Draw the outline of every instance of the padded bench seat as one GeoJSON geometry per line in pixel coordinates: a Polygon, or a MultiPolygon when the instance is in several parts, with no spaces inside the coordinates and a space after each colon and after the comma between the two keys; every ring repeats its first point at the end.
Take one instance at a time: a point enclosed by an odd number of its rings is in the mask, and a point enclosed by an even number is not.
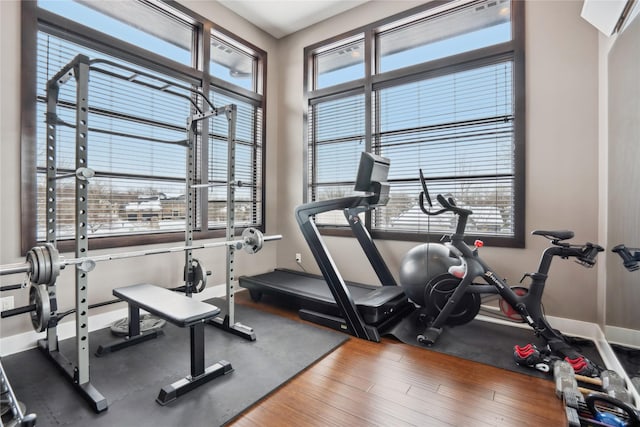
{"type": "Polygon", "coordinates": [[[204,322],[216,316],[221,310],[217,307],[191,298],[164,288],[150,284],[140,284],[114,289],[112,294],[128,303],[129,309],[129,332],[128,336],[99,347],[95,355],[100,356],[143,342],[161,335],[162,331],[158,329],[140,333],[140,308],[177,326],[190,328],[191,375],[162,388],[156,400],[160,405],[165,405],[198,386],[217,377],[231,372],[233,368],[229,362],[222,360],[206,368],[204,366],[204,322]]]}
{"type": "Polygon", "coordinates": [[[211,318],[220,313],[220,309],[214,306],[161,287],[149,284],[141,284],[113,289],[113,295],[123,300],[136,305],[140,308],[150,313],[162,318],[175,325],[181,327],[186,327],[198,322],[211,318]]]}

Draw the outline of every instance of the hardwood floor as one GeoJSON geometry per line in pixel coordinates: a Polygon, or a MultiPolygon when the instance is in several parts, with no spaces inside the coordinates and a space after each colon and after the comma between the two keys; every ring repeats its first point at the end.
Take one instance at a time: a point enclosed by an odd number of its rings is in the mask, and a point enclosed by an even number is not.
{"type": "MultiPolygon", "coordinates": [[[[352,337],[349,341],[325,357],[240,416],[232,425],[236,427],[305,426],[532,426],[554,427],[567,425],[562,403],[555,395],[553,382],[524,375],[403,344],[391,339],[385,339],[380,343],[374,343],[352,337]]],[[[301,321],[296,312],[252,302],[245,291],[236,295],[236,302],[301,321]]]]}

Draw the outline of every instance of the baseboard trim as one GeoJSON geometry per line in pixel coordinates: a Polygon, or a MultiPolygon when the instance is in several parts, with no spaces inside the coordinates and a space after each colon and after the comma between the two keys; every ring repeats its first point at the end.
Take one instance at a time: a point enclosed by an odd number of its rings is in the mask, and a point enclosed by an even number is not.
{"type": "Polygon", "coordinates": [[[634,330],[625,328],[610,326],[605,326],[605,334],[608,338],[609,342],[636,349],[640,349],[640,330],[634,330]]]}

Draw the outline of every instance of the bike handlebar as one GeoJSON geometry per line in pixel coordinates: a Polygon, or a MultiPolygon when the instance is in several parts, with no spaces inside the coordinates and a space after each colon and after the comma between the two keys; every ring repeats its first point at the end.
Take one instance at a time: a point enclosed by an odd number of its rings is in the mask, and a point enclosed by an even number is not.
{"type": "Polygon", "coordinates": [[[640,263],[639,265],[640,257],[640,249],[628,248],[623,244],[620,244],[611,249],[613,252],[618,254],[623,260],[623,264],[625,268],[629,271],[635,271],[640,269],[640,263]],[[631,253],[632,250],[637,252],[634,254],[631,253]]]}
{"type": "Polygon", "coordinates": [[[427,215],[432,216],[439,215],[448,211],[455,212],[453,213],[467,217],[473,213],[471,210],[459,208],[452,196],[446,199],[440,194],[437,195],[437,200],[443,208],[433,212],[425,207],[425,198],[430,208],[433,207],[431,200],[422,169],[419,169],[420,180],[423,190],[419,195],[419,204],[421,211],[427,215]]]}
{"type": "MultiPolygon", "coordinates": [[[[419,203],[421,211],[427,215],[433,216],[441,214],[447,211],[445,210],[447,209],[441,209],[437,211],[433,212],[427,209],[426,208],[424,204],[425,195],[424,191],[419,194],[419,203]]],[[[429,201],[429,205],[432,206],[430,200],[429,201]]]]}
{"type": "Polygon", "coordinates": [[[599,245],[587,242],[583,248],[581,254],[577,256],[577,262],[584,266],[589,268],[594,266],[596,263],[596,258],[599,252],[604,251],[604,248],[599,245]]]}
{"type": "Polygon", "coordinates": [[[471,215],[473,212],[470,210],[458,207],[455,202],[451,196],[448,200],[438,193],[437,198],[438,202],[444,207],[443,211],[451,211],[455,213],[455,214],[467,216],[471,215]]]}

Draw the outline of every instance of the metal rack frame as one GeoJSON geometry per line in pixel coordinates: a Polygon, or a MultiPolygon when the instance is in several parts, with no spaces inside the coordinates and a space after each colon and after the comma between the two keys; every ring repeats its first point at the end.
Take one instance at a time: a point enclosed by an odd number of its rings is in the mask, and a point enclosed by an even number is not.
{"type": "MultiPolygon", "coordinates": [[[[107,399],[90,383],[89,348],[89,334],[88,273],[96,266],[88,256],[88,180],[80,174],[75,174],[75,258],[87,257],[87,262],[75,264],[75,313],[76,331],[75,364],[61,353],[58,344],[57,292],[55,283],[48,285],[47,290],[50,303],[50,315],[46,329],[46,338],[38,340],[38,346],[49,359],[64,373],[96,413],[108,409],[107,399]]],[[[56,183],[58,179],[56,158],[57,138],[56,126],[70,124],[60,121],[57,115],[60,87],[73,78],[76,83],[76,112],[75,135],[76,144],[75,157],[76,170],[86,170],[88,162],[89,75],[91,70],[107,72],[93,66],[100,63],[111,65],[136,75],[158,78],[113,62],[102,60],[90,60],[86,55],[78,55],[47,82],[47,133],[46,156],[47,177],[46,198],[46,243],[56,246],[56,183]]],[[[228,121],[228,158],[227,219],[226,238],[231,241],[235,236],[235,135],[237,108],[234,104],[216,109],[201,91],[188,86],[181,87],[167,80],[167,85],[191,91],[192,97],[173,92],[176,96],[183,96],[189,100],[195,112],[187,118],[187,141],[163,141],[185,146],[187,150],[186,161],[186,210],[185,251],[185,293],[190,297],[194,289],[194,273],[192,248],[195,220],[196,188],[202,186],[196,184],[196,142],[198,134],[198,123],[219,115],[225,115],[228,121]],[[198,104],[198,100],[205,102],[212,108],[207,112],[198,104]]],[[[236,322],[234,318],[234,259],[235,247],[227,244],[226,273],[227,312],[223,319],[215,319],[212,324],[251,340],[255,340],[253,329],[236,322]]],[[[108,72],[112,76],[127,79],[127,77],[108,72]]]]}

